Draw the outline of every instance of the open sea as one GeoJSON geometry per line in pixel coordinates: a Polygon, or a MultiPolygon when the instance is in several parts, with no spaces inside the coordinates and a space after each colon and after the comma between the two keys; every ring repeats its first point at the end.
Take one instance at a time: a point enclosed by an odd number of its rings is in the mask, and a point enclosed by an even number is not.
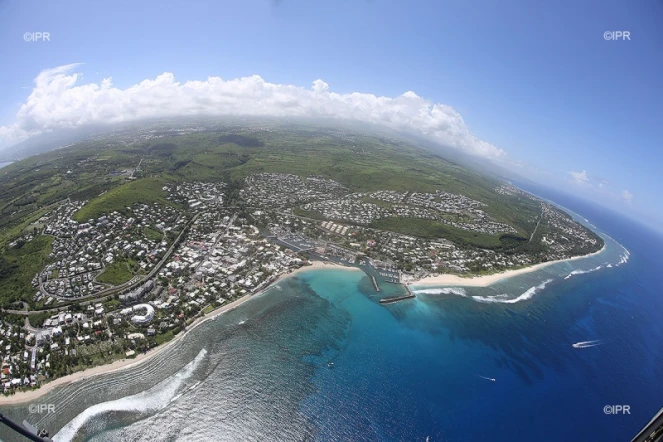
{"type": "MultiPolygon", "coordinates": [[[[383,293],[376,293],[369,278],[361,271],[311,270],[286,279],[244,305],[194,329],[145,364],[113,374],[100,376],[57,389],[35,402],[55,405],[56,413],[30,414],[27,403],[0,411],[48,429],[57,441],[81,440],[102,441],[462,441],[629,441],[663,405],[662,236],[604,210],[583,205],[559,195],[545,195],[578,213],[606,238],[606,251],[592,257],[554,265],[483,288],[441,287],[411,287],[418,298],[384,306],[378,300],[401,289],[395,285],[382,283],[383,293]],[[605,414],[605,406],[629,405],[630,414],[605,414]]],[[[5,428],[0,428],[1,439],[15,441],[5,428]]]]}

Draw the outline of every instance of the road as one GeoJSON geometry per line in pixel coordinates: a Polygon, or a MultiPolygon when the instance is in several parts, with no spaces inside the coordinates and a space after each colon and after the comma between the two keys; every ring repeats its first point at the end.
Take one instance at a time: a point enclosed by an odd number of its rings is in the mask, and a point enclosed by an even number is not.
{"type": "MultiPolygon", "coordinates": [[[[219,234],[216,240],[212,246],[207,251],[204,259],[202,259],[196,267],[195,271],[198,271],[199,267],[204,263],[215,248],[223,236],[223,235],[219,234]]],[[[238,215],[235,213],[226,226],[225,234],[227,235],[231,226],[232,226],[236,219],[238,215]]]]}
{"type": "MultiPolygon", "coordinates": [[[[39,280],[39,289],[41,293],[44,297],[52,297],[58,299],[63,299],[67,300],[71,298],[63,297],[49,293],[43,286],[44,282],[56,281],[62,279],[67,279],[71,277],[80,276],[90,273],[94,273],[98,270],[93,270],[75,274],[71,275],[66,278],[59,278],[61,277],[50,279],[47,277],[47,281],[43,281],[40,277],[39,280]]],[[[96,275],[93,279],[94,279],[96,283],[96,275]]],[[[102,283],[97,283],[100,284],[102,283]]],[[[88,296],[90,295],[85,295],[88,296]]]]}
{"type": "Polygon", "coordinates": [[[534,230],[532,233],[528,242],[531,243],[532,240],[538,228],[540,223],[543,218],[543,205],[540,217],[534,230]]]}
{"type": "MultiPolygon", "coordinates": [[[[82,300],[88,300],[80,305],[87,305],[93,302],[100,302],[102,298],[106,299],[113,296],[118,293],[131,290],[154,276],[166,262],[180,241],[183,235],[187,232],[190,227],[198,218],[201,214],[196,214],[183,229],[162,258],[152,270],[145,276],[141,278],[136,276],[132,280],[120,285],[81,297],[75,298],[58,298],[68,301],[64,304],[53,308],[32,311],[20,310],[3,310],[4,312],[23,315],[45,312],[56,312],[68,308],[68,306],[74,303],[78,303],[82,300]]],[[[49,296],[57,297],[50,294],[49,296]]]]}
{"type": "Polygon", "coordinates": [[[131,173],[130,178],[133,178],[135,171],[139,169],[142,163],[143,159],[144,158],[141,158],[137,166],[133,169],[131,173]]]}

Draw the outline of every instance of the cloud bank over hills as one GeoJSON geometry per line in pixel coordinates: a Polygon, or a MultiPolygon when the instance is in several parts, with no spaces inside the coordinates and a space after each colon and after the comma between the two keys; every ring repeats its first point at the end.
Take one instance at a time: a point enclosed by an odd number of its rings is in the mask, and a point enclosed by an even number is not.
{"type": "Polygon", "coordinates": [[[358,92],[343,94],[332,92],[328,84],[318,78],[310,89],[294,85],[269,83],[257,75],[228,80],[212,76],[203,81],[178,82],[172,73],[167,72],[124,89],[116,88],[109,77],[98,83],[82,83],[80,74],[75,71],[79,64],[72,64],[42,71],[35,79],[35,86],[17,113],[14,122],[0,127],[0,150],[45,132],[71,128],[82,128],[94,125],[131,122],[151,118],[186,116],[212,116],[317,117],[376,124],[426,137],[430,140],[466,153],[490,159],[505,157],[505,151],[474,136],[458,112],[448,105],[431,103],[410,91],[396,97],[388,97],[358,92]]]}

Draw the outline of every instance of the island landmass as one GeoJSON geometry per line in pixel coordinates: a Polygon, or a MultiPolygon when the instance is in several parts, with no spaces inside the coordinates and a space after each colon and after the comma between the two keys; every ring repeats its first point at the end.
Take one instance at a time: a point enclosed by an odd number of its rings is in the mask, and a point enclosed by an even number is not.
{"type": "Polygon", "coordinates": [[[259,121],[251,123],[156,123],[118,131],[18,161],[0,170],[0,348],[2,355],[1,403],[22,402],[75,380],[141,363],[195,326],[237,306],[295,272],[321,266],[363,269],[379,291],[378,281],[406,285],[452,285],[483,286],[554,263],[598,253],[605,247],[601,237],[559,208],[500,179],[481,175],[401,138],[353,130],[259,121]]]}

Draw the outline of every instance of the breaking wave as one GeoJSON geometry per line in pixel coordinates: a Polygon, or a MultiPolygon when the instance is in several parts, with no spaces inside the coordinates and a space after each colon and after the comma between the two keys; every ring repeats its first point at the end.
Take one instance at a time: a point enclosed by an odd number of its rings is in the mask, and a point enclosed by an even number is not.
{"type": "Polygon", "coordinates": [[[140,393],[118,399],[97,404],[88,408],[82,412],[61,429],[53,438],[53,442],[71,441],[82,427],[91,419],[102,414],[115,411],[125,411],[143,413],[156,412],[166,407],[180,396],[179,391],[187,379],[191,377],[208,352],[203,348],[193,361],[189,362],[183,369],[149,389],[140,393]]]}
{"type": "Polygon", "coordinates": [[[535,295],[544,289],[549,283],[553,281],[552,279],[549,279],[536,286],[530,288],[519,296],[515,298],[509,298],[508,295],[504,294],[492,296],[472,296],[473,299],[479,302],[492,303],[506,303],[511,304],[530,299],[535,295]]]}
{"type": "Polygon", "coordinates": [[[422,289],[413,291],[413,293],[417,294],[440,295],[440,294],[455,295],[466,297],[467,295],[466,291],[462,288],[432,288],[428,289],[422,289]]]}
{"type": "Polygon", "coordinates": [[[620,266],[626,263],[630,258],[630,252],[626,249],[624,248],[625,253],[620,257],[620,261],[616,264],[616,266],[620,266]]]}
{"type": "Polygon", "coordinates": [[[589,273],[600,270],[604,266],[600,265],[592,269],[586,270],[582,270],[578,269],[571,272],[564,278],[566,280],[576,275],[584,274],[589,273]]]}

